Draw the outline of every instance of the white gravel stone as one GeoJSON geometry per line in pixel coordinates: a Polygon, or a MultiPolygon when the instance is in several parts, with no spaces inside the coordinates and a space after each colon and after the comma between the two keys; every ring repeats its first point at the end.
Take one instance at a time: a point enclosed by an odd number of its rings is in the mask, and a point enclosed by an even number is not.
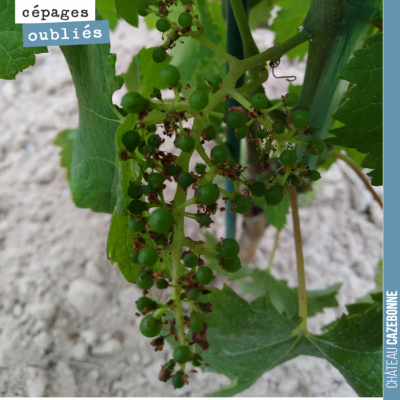
{"type": "Polygon", "coordinates": [[[118,340],[114,339],[110,339],[101,345],[94,348],[93,347],[92,354],[95,356],[107,356],[111,355],[120,351],[122,347],[120,342],[118,340]]]}
{"type": "Polygon", "coordinates": [[[46,321],[50,321],[55,317],[57,310],[57,309],[56,305],[52,304],[42,303],[35,303],[31,304],[28,304],[25,311],[30,315],[38,319],[41,319],[46,321]]]}
{"type": "Polygon", "coordinates": [[[28,367],[26,371],[27,371],[27,378],[26,383],[27,393],[29,397],[44,397],[46,389],[47,383],[48,383],[46,373],[44,370],[38,368],[32,367],[28,367]]]}
{"type": "Polygon", "coordinates": [[[48,351],[52,345],[53,341],[52,338],[47,332],[43,331],[36,335],[33,340],[36,346],[42,350],[44,351],[48,351]]]}
{"type": "Polygon", "coordinates": [[[68,364],[64,362],[59,362],[56,367],[57,383],[57,390],[58,396],[63,397],[72,397],[76,396],[77,392],[77,387],[74,375],[68,364]]]}
{"type": "Polygon", "coordinates": [[[88,353],[88,345],[85,343],[78,343],[72,347],[71,355],[72,359],[80,361],[82,361],[87,357],[88,353]]]}

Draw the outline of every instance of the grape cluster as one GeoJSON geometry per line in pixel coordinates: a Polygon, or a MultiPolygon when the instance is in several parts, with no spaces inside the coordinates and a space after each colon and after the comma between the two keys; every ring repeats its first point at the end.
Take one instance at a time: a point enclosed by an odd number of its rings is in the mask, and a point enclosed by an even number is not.
{"type": "MultiPolygon", "coordinates": [[[[279,120],[271,121],[267,118],[269,101],[263,93],[256,93],[242,106],[230,108],[223,117],[224,127],[211,124],[209,116],[210,98],[222,88],[224,83],[220,76],[209,77],[206,87],[193,88],[187,100],[181,93],[189,87],[182,85],[180,70],[171,64],[161,70],[160,79],[174,94],[174,99],[164,100],[159,89],[155,87],[150,98],[145,98],[138,92],[129,92],[123,97],[119,111],[123,117],[136,115],[133,129],[124,131],[121,138],[120,159],[132,165],[131,178],[124,194],[126,213],[129,217],[127,227],[134,234],[129,259],[137,271],[136,284],[144,293],[136,302],[139,317],[143,317],[140,324],[141,333],[152,340],[150,344],[159,352],[163,349],[165,338],[175,343],[173,357],[161,369],[159,379],[165,382],[171,380],[174,388],[182,388],[188,381],[188,369],[204,365],[203,354],[209,347],[205,317],[214,307],[206,298],[215,273],[206,263],[204,259],[216,259],[220,268],[228,273],[235,273],[240,270],[239,245],[235,239],[223,238],[215,245],[194,240],[184,236],[184,218],[191,218],[201,227],[209,227],[213,222],[212,217],[219,211],[226,211],[226,207],[219,207],[223,202],[232,204],[229,211],[244,215],[251,210],[253,197],[263,197],[269,206],[279,205],[285,194],[285,185],[300,186],[305,178],[313,182],[321,178],[318,171],[309,169],[292,148],[295,144],[304,146],[310,155],[317,156],[325,150],[322,141],[307,139],[317,133],[317,129],[310,125],[310,116],[306,110],[296,109],[298,99],[295,93],[285,94],[274,108],[283,107],[288,117],[286,121],[279,120]],[[259,161],[266,172],[264,180],[252,181],[246,179],[246,168],[235,163],[227,146],[223,144],[217,132],[232,128],[237,138],[255,143],[260,154],[259,161]],[[235,191],[231,194],[213,182],[217,175],[228,178],[234,183],[235,191]],[[272,172],[268,168],[273,154],[279,151],[280,168],[272,172]],[[165,190],[173,183],[177,187],[174,201],[165,201],[165,190]],[[189,161],[195,150],[204,161],[196,164],[192,171],[189,167],[189,161]],[[178,156],[164,149],[165,138],[172,138],[178,156]],[[157,299],[152,291],[154,287],[167,293],[168,299],[164,301],[157,299]],[[208,154],[203,147],[205,143],[218,140],[208,154]],[[183,127],[183,122],[195,117],[192,128],[183,127]],[[152,118],[153,109],[162,114],[161,120],[152,118]],[[196,212],[185,211],[187,206],[197,206],[196,212]],[[250,129],[254,121],[259,121],[258,130],[250,129]]],[[[193,1],[182,0],[185,10],[175,23],[168,18],[169,8],[174,4],[172,0],[161,2],[141,2],[137,11],[142,17],[154,12],[159,18],[155,28],[167,37],[164,45],[153,50],[153,60],[159,64],[168,57],[167,50],[175,46],[177,39],[188,34],[194,26],[201,33],[202,28],[193,10],[193,1]]],[[[108,57],[108,62],[115,61],[114,57],[108,57]]]]}

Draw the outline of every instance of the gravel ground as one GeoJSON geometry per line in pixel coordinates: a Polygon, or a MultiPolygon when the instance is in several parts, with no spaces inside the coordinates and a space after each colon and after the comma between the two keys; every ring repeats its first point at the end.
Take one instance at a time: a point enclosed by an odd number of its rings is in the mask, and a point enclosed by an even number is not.
{"type": "MultiPolygon", "coordinates": [[[[110,216],[75,208],[72,202],[64,171],[59,168],[59,149],[52,144],[59,131],[77,126],[78,114],[73,84],[59,48],[50,48],[50,54],[38,55],[36,66],[25,71],[14,81],[0,81],[0,185],[0,396],[199,396],[216,390],[228,381],[225,377],[210,373],[194,375],[189,386],[174,392],[171,385],[159,382],[157,377],[161,363],[169,358],[170,350],[155,354],[147,341],[139,332],[134,303],[141,291],[124,281],[116,266],[110,266],[105,256],[106,239],[110,216]]],[[[310,320],[310,328],[313,332],[345,311],[344,304],[353,301],[374,287],[375,266],[382,256],[382,211],[352,172],[338,162],[323,177],[323,185],[313,203],[299,210],[302,223],[308,288],[323,288],[338,281],[344,282],[339,295],[340,306],[310,320]]],[[[356,395],[337,371],[324,360],[302,356],[265,374],[241,396],[350,397],[356,395]]],[[[122,23],[112,37],[112,51],[119,54],[117,66],[118,74],[126,69],[132,56],[142,47],[155,45],[159,40],[157,32],[148,32],[144,25],[136,30],[122,23]]],[[[273,270],[278,277],[288,279],[291,286],[296,284],[295,263],[291,219],[282,233],[273,270]]],[[[257,257],[261,267],[265,266],[271,250],[275,231],[271,228],[265,232],[257,257]]],[[[287,74],[297,73],[300,82],[305,66],[283,60],[280,69],[287,74]]],[[[268,92],[277,96],[285,92],[287,83],[273,80],[268,87],[268,92]]],[[[256,38],[262,49],[270,46],[273,38],[257,30],[256,38]]],[[[221,237],[223,221],[220,215],[211,232],[221,237]]],[[[195,237],[202,235],[192,224],[187,230],[195,237]]],[[[122,98],[122,91],[116,94],[116,99],[122,98]]]]}

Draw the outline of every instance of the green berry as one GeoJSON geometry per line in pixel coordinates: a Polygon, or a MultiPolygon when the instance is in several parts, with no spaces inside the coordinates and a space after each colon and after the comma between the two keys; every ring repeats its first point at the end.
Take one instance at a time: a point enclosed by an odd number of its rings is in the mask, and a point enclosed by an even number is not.
{"type": "Polygon", "coordinates": [[[318,156],[322,154],[324,150],[324,144],[323,142],[319,140],[314,140],[316,141],[311,141],[308,148],[307,149],[310,154],[314,156],[318,156]]]}
{"type": "Polygon", "coordinates": [[[196,273],[196,278],[199,283],[205,285],[209,284],[212,280],[213,278],[213,272],[210,268],[206,266],[203,266],[199,268],[196,273]]]}
{"type": "Polygon", "coordinates": [[[170,28],[170,23],[166,20],[167,19],[161,18],[157,20],[156,25],[156,29],[161,32],[163,33],[169,30],[170,28]]]}
{"type": "Polygon", "coordinates": [[[156,287],[161,290],[162,290],[166,289],[169,285],[168,281],[166,279],[162,278],[158,278],[157,280],[156,287]]]}
{"type": "Polygon", "coordinates": [[[321,177],[320,173],[316,170],[311,170],[308,175],[309,179],[311,179],[313,181],[317,181],[322,178],[321,177]]]}
{"type": "Polygon", "coordinates": [[[147,4],[143,3],[139,3],[138,8],[138,14],[143,17],[147,16],[148,15],[146,11],[145,11],[147,7],[147,4]]]}
{"type": "Polygon", "coordinates": [[[131,230],[134,232],[139,232],[143,230],[147,222],[146,218],[136,217],[134,218],[130,218],[128,222],[128,226],[130,230],[131,230]]]}
{"type": "Polygon", "coordinates": [[[134,114],[135,113],[139,113],[145,109],[146,107],[146,101],[143,96],[136,92],[129,92],[123,96],[121,103],[123,108],[126,112],[134,114]]]}
{"type": "Polygon", "coordinates": [[[178,24],[182,27],[187,28],[192,25],[192,20],[193,18],[191,14],[186,12],[184,12],[180,14],[178,18],[178,24]]]}
{"type": "Polygon", "coordinates": [[[157,307],[157,303],[149,298],[147,297],[140,297],[136,302],[137,308],[139,311],[140,312],[144,311],[146,308],[146,312],[152,311],[156,309],[157,307]]]}
{"type": "Polygon", "coordinates": [[[256,197],[260,197],[264,196],[266,188],[265,184],[259,181],[257,181],[252,184],[254,185],[249,186],[250,191],[252,195],[256,197]]]}
{"type": "Polygon", "coordinates": [[[292,117],[293,123],[295,126],[304,127],[308,125],[309,125],[310,120],[310,116],[307,110],[297,110],[293,113],[292,117]]]}
{"type": "Polygon", "coordinates": [[[234,208],[234,211],[237,213],[241,214],[245,214],[250,211],[251,207],[251,201],[248,197],[242,198],[244,197],[237,197],[235,203],[236,201],[236,208],[234,208]]]}
{"type": "Polygon", "coordinates": [[[208,128],[207,126],[205,133],[206,131],[206,136],[203,138],[206,140],[214,140],[216,137],[216,133],[215,129],[211,126],[209,126],[208,128]]]}
{"type": "Polygon", "coordinates": [[[150,133],[155,133],[157,130],[157,126],[156,124],[152,124],[147,126],[147,131],[150,133]]]}
{"type": "Polygon", "coordinates": [[[161,63],[165,61],[166,57],[166,53],[164,49],[160,47],[158,47],[154,49],[152,55],[153,60],[157,63],[161,63]]]}
{"type": "Polygon", "coordinates": [[[145,204],[143,201],[139,200],[133,200],[133,201],[129,203],[128,208],[129,212],[133,215],[140,215],[145,209],[145,204]]]}
{"type": "Polygon", "coordinates": [[[161,90],[155,87],[153,89],[153,93],[151,94],[155,95],[153,96],[159,100],[161,100],[162,99],[161,90]]]}
{"type": "Polygon", "coordinates": [[[158,254],[157,252],[154,248],[150,247],[145,247],[147,248],[142,249],[139,254],[139,263],[144,267],[152,267],[158,260],[158,254]]]}
{"type": "Polygon", "coordinates": [[[251,98],[251,103],[254,108],[259,110],[264,109],[266,109],[268,105],[268,100],[265,94],[261,93],[255,93],[251,98]]]}
{"type": "Polygon", "coordinates": [[[247,137],[247,132],[248,128],[245,126],[242,127],[237,129],[236,128],[235,132],[234,132],[237,139],[243,139],[247,137]]]}
{"type": "Polygon", "coordinates": [[[132,263],[137,264],[138,262],[139,253],[137,252],[132,252],[131,254],[130,252],[129,258],[132,263]]]}
{"type": "Polygon", "coordinates": [[[299,186],[300,180],[298,179],[296,175],[292,175],[289,179],[290,184],[293,186],[297,187],[299,186]]]}
{"type": "Polygon", "coordinates": [[[267,202],[268,205],[276,205],[280,203],[283,199],[283,195],[281,193],[281,188],[276,185],[274,185],[267,189],[266,190],[264,197],[267,202]]]}
{"type": "Polygon", "coordinates": [[[211,218],[206,214],[197,214],[196,219],[198,223],[199,223],[201,227],[209,227],[212,222],[213,222],[211,218]]]}
{"type": "Polygon", "coordinates": [[[167,174],[171,175],[169,176],[174,176],[179,175],[182,171],[182,167],[175,165],[171,165],[167,170],[167,174]]]}
{"type": "Polygon", "coordinates": [[[288,107],[292,107],[297,104],[298,100],[298,95],[294,93],[287,93],[284,99],[284,101],[288,107]]]}
{"type": "Polygon", "coordinates": [[[162,82],[168,86],[172,87],[177,85],[180,79],[180,75],[179,71],[175,66],[169,65],[168,66],[164,68],[161,72],[160,77],[162,82]]]}
{"type": "Polygon", "coordinates": [[[305,132],[306,134],[311,136],[316,134],[318,132],[318,128],[317,128],[314,126],[309,126],[306,130],[305,132]]]}
{"type": "Polygon", "coordinates": [[[275,125],[274,123],[273,129],[275,133],[280,134],[284,133],[284,126],[282,124],[278,123],[276,123],[275,125]]]}
{"type": "Polygon", "coordinates": [[[154,147],[150,145],[146,145],[144,148],[144,151],[147,153],[151,154],[155,153],[155,149],[156,151],[155,147],[154,147]]]}
{"type": "MultiPolygon", "coordinates": [[[[154,284],[154,282],[150,274],[147,273],[142,270],[137,274],[136,281],[136,283],[140,289],[145,290],[150,289],[154,284]]],[[[141,252],[139,255],[139,262],[140,260],[140,256],[141,252]]]]}
{"type": "Polygon", "coordinates": [[[116,54],[109,54],[107,58],[107,63],[112,66],[114,66],[116,63],[117,58],[116,54]]]}
{"type": "Polygon", "coordinates": [[[204,174],[206,171],[206,166],[207,165],[199,163],[201,164],[196,164],[195,168],[195,172],[199,174],[204,174]]]}
{"type": "Polygon", "coordinates": [[[198,259],[193,253],[189,253],[185,255],[184,255],[182,259],[186,267],[190,269],[194,268],[196,265],[197,267],[198,259]]]}
{"type": "Polygon", "coordinates": [[[125,133],[124,134],[122,138],[122,142],[125,147],[128,151],[133,152],[138,146],[140,142],[140,135],[138,132],[134,131],[129,131],[125,133]]]}
{"type": "Polygon", "coordinates": [[[161,139],[159,135],[155,134],[152,134],[148,139],[148,145],[153,146],[151,147],[158,148],[161,144],[161,139]]]}
{"type": "Polygon", "coordinates": [[[226,271],[230,273],[234,273],[238,271],[241,267],[241,262],[238,256],[235,257],[231,259],[224,259],[223,262],[223,266],[225,270],[226,271]]]}
{"type": "Polygon", "coordinates": [[[246,123],[247,122],[247,118],[245,114],[240,111],[236,110],[234,110],[229,112],[226,118],[226,122],[229,127],[234,128],[239,128],[243,127],[246,123]]]}
{"type": "Polygon", "coordinates": [[[257,133],[257,138],[260,139],[265,139],[267,135],[267,133],[263,130],[258,130],[257,133]]]}
{"type": "Polygon", "coordinates": [[[184,346],[182,345],[175,348],[173,354],[173,359],[180,364],[182,364],[186,363],[189,359],[191,355],[191,352],[188,346],[184,346]]]}
{"type": "Polygon", "coordinates": [[[153,188],[148,185],[147,185],[143,187],[144,194],[147,196],[155,196],[156,194],[156,193],[153,188]]]}
{"type": "Polygon", "coordinates": [[[172,377],[172,383],[175,389],[179,389],[183,387],[185,384],[185,383],[182,379],[183,375],[183,372],[179,371],[174,375],[172,377]]]}
{"type": "Polygon", "coordinates": [[[217,186],[211,183],[207,183],[203,185],[202,185],[197,189],[196,194],[196,200],[198,204],[210,205],[215,203],[218,199],[220,194],[219,190],[217,186]]]}
{"type": "Polygon", "coordinates": [[[160,173],[151,173],[148,177],[147,179],[148,185],[156,191],[161,190],[163,187],[164,178],[163,177],[160,173]]]}
{"type": "Polygon", "coordinates": [[[196,110],[203,110],[208,104],[208,93],[204,90],[200,89],[196,89],[191,95],[189,99],[189,102],[190,106],[196,110]]]}
{"type": "Polygon", "coordinates": [[[193,184],[194,179],[192,175],[188,172],[181,172],[178,177],[178,184],[183,188],[187,188],[193,184]]]}
{"type": "Polygon", "coordinates": [[[192,287],[194,288],[189,289],[189,291],[187,293],[187,298],[192,301],[196,301],[198,298],[200,294],[200,291],[196,288],[192,287]]]}
{"type": "Polygon", "coordinates": [[[229,157],[229,150],[226,146],[220,145],[216,145],[211,151],[210,156],[211,154],[211,159],[214,164],[219,164],[225,162],[229,157]]]}
{"type": "Polygon", "coordinates": [[[194,149],[195,145],[195,141],[192,136],[188,135],[184,136],[185,135],[180,135],[177,141],[177,147],[183,151],[184,152],[190,152],[194,149]]]}
{"type": "Polygon", "coordinates": [[[181,0],[182,4],[186,5],[191,3],[193,1],[191,0],[181,0]]]}
{"type": "Polygon", "coordinates": [[[222,240],[222,244],[220,241],[216,246],[217,250],[223,259],[231,259],[237,256],[239,253],[240,248],[238,242],[234,239],[230,238],[226,238],[222,240]]]}
{"type": "Polygon", "coordinates": [[[128,196],[133,199],[138,199],[143,196],[143,187],[141,186],[136,186],[135,183],[132,183],[128,188],[128,196]]]}
{"type": "Polygon", "coordinates": [[[285,150],[281,153],[280,157],[280,161],[282,165],[287,166],[291,166],[297,163],[297,157],[296,153],[292,150],[285,150]]]}
{"type": "Polygon", "coordinates": [[[201,355],[197,353],[196,353],[194,354],[193,354],[191,359],[192,361],[192,365],[196,367],[200,367],[203,363],[203,359],[201,355]]]}
{"type": "Polygon", "coordinates": [[[197,313],[192,313],[190,317],[189,324],[192,331],[198,333],[202,332],[204,328],[204,321],[201,315],[197,313]]]}
{"type": "Polygon", "coordinates": [[[164,234],[170,231],[173,225],[174,220],[171,212],[165,208],[158,208],[150,215],[149,222],[151,229],[160,234],[164,234]]]}
{"type": "Polygon", "coordinates": [[[161,331],[161,329],[158,325],[157,321],[154,319],[152,315],[147,315],[149,316],[144,317],[141,322],[140,325],[140,330],[142,334],[146,337],[152,338],[158,336],[161,331]]]}
{"type": "Polygon", "coordinates": [[[219,89],[219,84],[223,82],[221,78],[222,77],[216,76],[210,80],[210,85],[211,89],[215,91],[219,89]]]}

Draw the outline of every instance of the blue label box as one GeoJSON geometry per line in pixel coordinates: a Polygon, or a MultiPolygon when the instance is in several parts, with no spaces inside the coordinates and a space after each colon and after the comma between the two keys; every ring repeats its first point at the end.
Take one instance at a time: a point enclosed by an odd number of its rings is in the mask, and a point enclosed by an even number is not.
{"type": "Polygon", "coordinates": [[[109,24],[109,20],[102,20],[100,21],[90,21],[74,22],[56,23],[26,24],[23,25],[23,43],[24,47],[54,46],[83,45],[110,43],[109,24]]]}

